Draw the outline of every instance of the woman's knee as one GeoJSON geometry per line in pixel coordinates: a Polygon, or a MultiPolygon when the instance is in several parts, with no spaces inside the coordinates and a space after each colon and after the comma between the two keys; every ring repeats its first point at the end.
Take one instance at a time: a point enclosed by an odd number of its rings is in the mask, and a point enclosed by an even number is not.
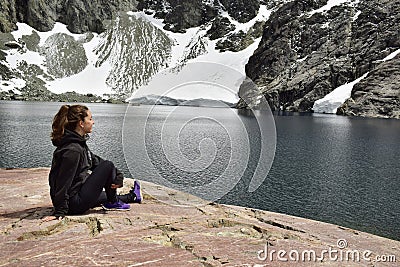
{"type": "Polygon", "coordinates": [[[103,160],[105,161],[101,161],[98,166],[97,166],[93,169],[93,173],[99,173],[106,174],[104,173],[114,174],[116,171],[115,165],[111,161],[107,160],[103,160]]]}
{"type": "Polygon", "coordinates": [[[115,167],[113,163],[114,162],[112,162],[108,160],[105,160],[101,162],[97,167],[107,168],[108,169],[115,169],[115,167]]]}

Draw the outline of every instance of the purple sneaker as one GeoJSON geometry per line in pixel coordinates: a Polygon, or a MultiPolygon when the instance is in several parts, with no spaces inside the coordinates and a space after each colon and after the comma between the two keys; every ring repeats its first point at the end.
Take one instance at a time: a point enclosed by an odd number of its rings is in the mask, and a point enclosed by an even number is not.
{"type": "Polygon", "coordinates": [[[107,210],[111,210],[126,211],[130,210],[130,205],[123,202],[119,200],[117,202],[113,203],[106,203],[102,205],[103,209],[107,210]]]}
{"type": "Polygon", "coordinates": [[[139,203],[139,205],[142,201],[142,197],[140,184],[139,182],[135,180],[134,183],[134,185],[130,192],[134,194],[135,196],[134,201],[132,202],[136,203],[139,203]]]}

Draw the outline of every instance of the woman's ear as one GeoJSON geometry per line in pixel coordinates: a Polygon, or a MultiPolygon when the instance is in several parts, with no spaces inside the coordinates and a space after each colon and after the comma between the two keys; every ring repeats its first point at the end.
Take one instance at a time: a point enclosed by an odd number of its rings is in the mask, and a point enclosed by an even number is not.
{"type": "Polygon", "coordinates": [[[84,127],[84,123],[81,119],[79,122],[79,127],[82,128],[84,127]]]}

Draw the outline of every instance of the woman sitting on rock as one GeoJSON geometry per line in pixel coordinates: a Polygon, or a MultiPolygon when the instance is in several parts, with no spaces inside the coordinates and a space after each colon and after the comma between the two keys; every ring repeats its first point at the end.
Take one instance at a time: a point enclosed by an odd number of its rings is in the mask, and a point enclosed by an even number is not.
{"type": "Polygon", "coordinates": [[[71,215],[82,214],[91,208],[101,204],[105,210],[129,210],[131,206],[121,201],[141,203],[140,184],[135,180],[134,186],[128,194],[117,196],[117,188],[123,187],[123,174],[117,169],[111,161],[104,160],[90,151],[86,143],[88,139],[88,134],[92,132],[92,127],[94,123],[91,112],[86,106],[80,105],[63,105],[53,119],[51,138],[53,145],[57,147],[53,154],[52,164],[49,176],[50,194],[54,209],[53,215],[44,217],[43,221],[50,221],[56,219],[60,219],[66,215],[71,215]]]}

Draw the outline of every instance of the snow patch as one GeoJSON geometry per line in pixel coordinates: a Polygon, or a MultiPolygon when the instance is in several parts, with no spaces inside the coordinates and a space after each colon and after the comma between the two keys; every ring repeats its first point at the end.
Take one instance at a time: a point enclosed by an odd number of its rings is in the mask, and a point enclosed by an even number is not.
{"type": "Polygon", "coordinates": [[[347,2],[348,3],[352,3],[353,5],[358,3],[360,1],[358,0],[354,1],[350,0],[328,0],[327,4],[324,6],[316,10],[314,10],[310,12],[307,13],[311,16],[316,13],[321,13],[330,10],[332,7],[340,5],[347,2]]]}
{"type": "Polygon", "coordinates": [[[362,12],[359,10],[358,10],[354,16],[353,15],[352,22],[353,22],[357,20],[359,16],[362,12]]]}
{"type": "Polygon", "coordinates": [[[18,67],[18,65],[25,61],[26,63],[30,64],[34,64],[40,66],[41,68],[45,68],[45,60],[43,56],[42,56],[37,52],[30,51],[22,52],[15,50],[7,50],[6,60],[9,64],[8,66],[14,69],[18,67]]]}
{"type": "Polygon", "coordinates": [[[379,60],[376,61],[378,62],[384,62],[392,59],[397,56],[400,52],[400,49],[397,50],[393,52],[383,59],[379,60]]]}
{"type": "Polygon", "coordinates": [[[327,22],[323,24],[321,24],[321,28],[329,28],[330,24],[331,23],[327,22]]]}
{"type": "Polygon", "coordinates": [[[0,80],[0,91],[12,91],[16,94],[21,94],[21,92],[17,89],[19,89],[23,88],[26,84],[27,83],[23,80],[18,78],[12,78],[12,79],[5,81],[7,80],[0,80]]]}
{"type": "Polygon", "coordinates": [[[18,41],[24,35],[31,35],[34,30],[33,28],[28,25],[24,23],[16,23],[18,29],[15,31],[11,32],[12,36],[13,34],[14,39],[18,41]]]}
{"type": "Polygon", "coordinates": [[[258,21],[267,21],[269,18],[273,10],[269,10],[266,5],[260,5],[260,7],[257,16],[248,22],[244,23],[241,23],[232,18],[229,14],[225,11],[221,13],[221,16],[228,18],[231,23],[235,26],[235,30],[231,32],[233,33],[237,33],[240,31],[247,32],[250,28],[254,26],[254,24],[258,21]]]}
{"type": "MultiPolygon", "coordinates": [[[[23,62],[25,62],[28,64],[32,64],[40,66],[44,70],[46,69],[45,64],[45,58],[37,52],[30,51],[25,49],[21,51],[21,50],[12,49],[4,51],[6,54],[6,62],[8,63],[8,67],[15,69],[23,62]]],[[[38,32],[28,25],[23,23],[17,23],[18,30],[11,32],[15,40],[19,40],[24,35],[31,35],[34,31],[38,32]]]]}
{"type": "Polygon", "coordinates": [[[39,35],[40,39],[40,41],[39,46],[43,46],[47,38],[56,33],[64,33],[68,35],[73,37],[77,41],[85,36],[85,34],[76,34],[72,33],[67,29],[67,25],[63,24],[59,22],[56,22],[52,30],[45,32],[41,32],[24,23],[16,23],[18,30],[11,32],[16,41],[24,35],[31,35],[34,31],[39,35]]]}
{"type": "Polygon", "coordinates": [[[309,57],[307,56],[304,57],[296,60],[296,61],[301,63],[302,62],[303,62],[309,57]]]}
{"type": "Polygon", "coordinates": [[[67,29],[67,25],[63,24],[59,22],[56,22],[52,30],[50,31],[45,32],[41,32],[37,31],[37,32],[40,37],[40,41],[39,46],[43,46],[47,38],[56,33],[63,33],[73,37],[76,41],[77,41],[84,37],[86,35],[84,34],[76,34],[72,33],[67,29]]]}
{"type": "Polygon", "coordinates": [[[316,101],[315,102],[312,109],[314,112],[321,113],[329,113],[336,114],[337,108],[343,104],[349,97],[350,99],[352,89],[355,84],[359,82],[363,79],[369,74],[367,73],[361,77],[357,79],[352,82],[340,86],[327,95],[323,98],[316,101]]]}

